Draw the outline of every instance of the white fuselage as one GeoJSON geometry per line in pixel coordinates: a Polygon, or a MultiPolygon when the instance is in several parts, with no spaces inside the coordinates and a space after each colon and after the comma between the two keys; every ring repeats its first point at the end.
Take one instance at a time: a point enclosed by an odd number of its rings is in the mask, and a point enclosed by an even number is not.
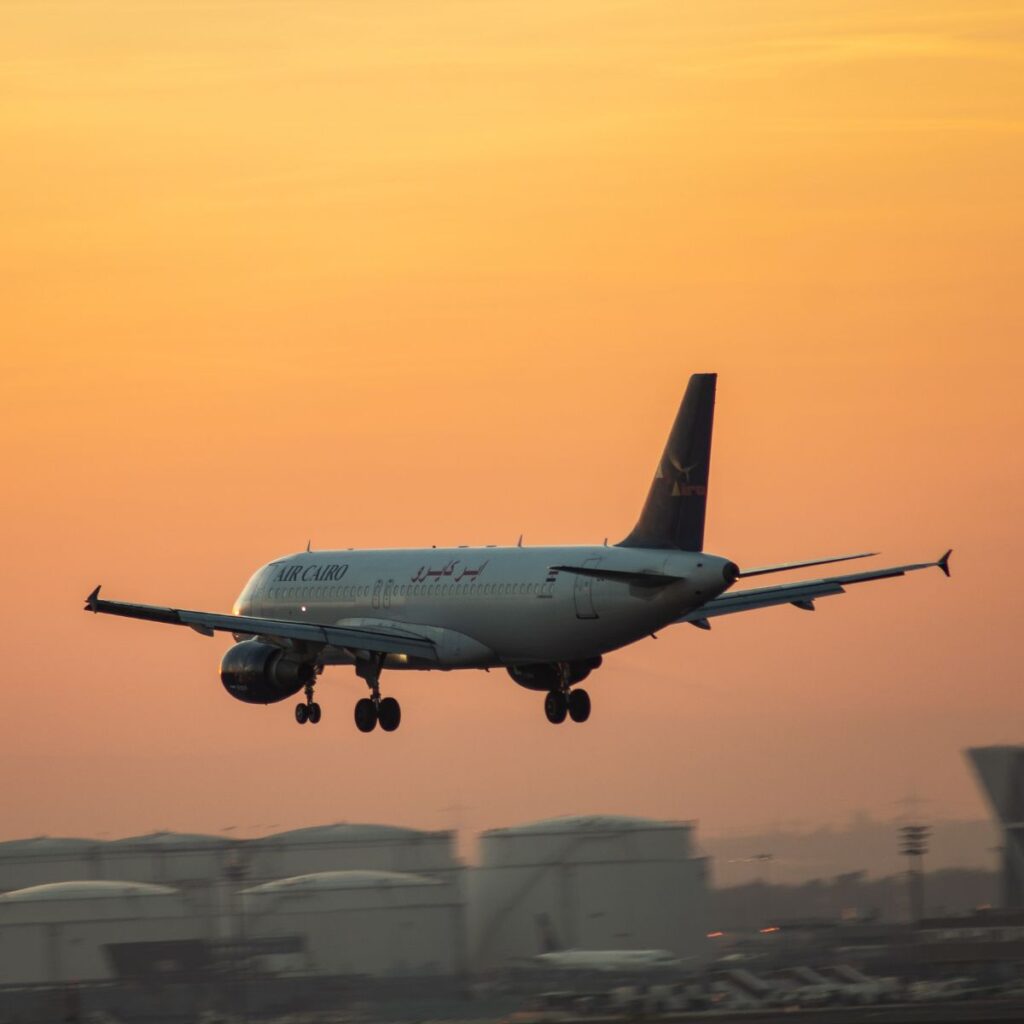
{"type": "MultiPolygon", "coordinates": [[[[436,642],[436,661],[389,655],[386,668],[474,668],[594,658],[646,636],[720,594],[729,584],[726,559],[702,553],[602,546],[506,547],[311,551],[289,555],[263,566],[254,574],[235,603],[236,614],[330,625],[350,625],[415,632],[436,642]],[[606,572],[664,574],[683,579],[666,585],[650,586],[553,570],[552,566],[571,566],[606,572]]],[[[349,652],[328,648],[321,657],[324,664],[345,664],[353,660],[349,652]]]]}
{"type": "Polygon", "coordinates": [[[577,950],[573,949],[542,953],[533,958],[536,966],[559,970],[618,973],[641,972],[670,969],[679,970],[683,963],[677,955],[665,950],[577,950]]]}

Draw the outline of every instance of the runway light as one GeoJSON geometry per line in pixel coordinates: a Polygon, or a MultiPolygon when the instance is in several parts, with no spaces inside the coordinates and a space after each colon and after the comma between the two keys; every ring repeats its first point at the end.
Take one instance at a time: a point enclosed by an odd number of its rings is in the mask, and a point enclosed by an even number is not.
{"type": "Polygon", "coordinates": [[[725,932],[719,931],[712,931],[707,934],[706,938],[717,938],[724,937],[725,932]]]}
{"type": "Polygon", "coordinates": [[[780,928],[777,926],[770,926],[759,929],[761,934],[767,934],[779,932],[780,928]]]}

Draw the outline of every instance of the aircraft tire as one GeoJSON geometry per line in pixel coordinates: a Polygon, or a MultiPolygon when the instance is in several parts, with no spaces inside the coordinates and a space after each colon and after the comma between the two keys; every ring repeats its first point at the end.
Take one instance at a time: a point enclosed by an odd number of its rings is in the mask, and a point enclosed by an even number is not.
{"type": "Polygon", "coordinates": [[[553,690],[546,695],[544,702],[544,706],[545,714],[549,722],[553,724],[560,724],[565,721],[567,713],[567,701],[565,695],[559,691],[553,690]]]}
{"type": "Polygon", "coordinates": [[[366,733],[373,731],[377,724],[378,720],[378,716],[377,709],[373,701],[369,698],[363,698],[356,702],[354,715],[355,723],[359,731],[366,733]]]}
{"type": "Polygon", "coordinates": [[[589,695],[587,691],[583,689],[573,689],[568,696],[568,713],[572,720],[577,723],[582,723],[587,721],[590,715],[591,709],[591,703],[589,695]]]}
{"type": "Polygon", "coordinates": [[[401,721],[401,710],[399,702],[394,697],[386,697],[381,700],[377,711],[380,727],[387,732],[392,732],[397,729],[401,721]]]}
{"type": "Polygon", "coordinates": [[[308,721],[314,725],[320,722],[322,713],[320,705],[315,702],[308,705],[308,721]]]}
{"type": "Polygon", "coordinates": [[[306,723],[309,718],[309,709],[305,703],[298,703],[295,708],[295,718],[297,723],[301,725],[306,723]]]}

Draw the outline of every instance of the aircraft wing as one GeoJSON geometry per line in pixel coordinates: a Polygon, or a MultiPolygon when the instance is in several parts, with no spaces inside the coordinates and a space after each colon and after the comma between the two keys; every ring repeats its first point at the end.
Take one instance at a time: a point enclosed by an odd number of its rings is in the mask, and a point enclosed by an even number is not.
{"type": "Polygon", "coordinates": [[[101,599],[98,586],[86,599],[85,610],[162,623],[187,626],[208,637],[220,632],[264,637],[269,640],[296,641],[377,653],[400,653],[429,658],[436,654],[435,643],[426,637],[401,630],[379,630],[358,626],[334,626],[305,622],[187,610],[101,599]]]}
{"type": "Polygon", "coordinates": [[[801,581],[773,586],[725,593],[681,617],[676,622],[688,622],[701,628],[710,629],[709,618],[778,605],[790,604],[805,610],[814,610],[814,601],[819,598],[844,593],[847,585],[901,576],[909,572],[937,566],[949,577],[949,558],[952,551],[947,551],[938,561],[883,568],[807,581],[801,581]]]}

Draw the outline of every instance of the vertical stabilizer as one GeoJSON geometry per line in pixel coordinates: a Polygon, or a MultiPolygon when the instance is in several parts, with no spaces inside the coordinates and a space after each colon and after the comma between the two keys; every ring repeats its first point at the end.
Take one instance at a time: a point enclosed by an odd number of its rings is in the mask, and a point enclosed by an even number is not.
{"type": "Polygon", "coordinates": [[[639,519],[632,532],[618,545],[624,547],[677,549],[687,551],[703,551],[705,517],[710,465],[712,433],[717,374],[693,374],[690,379],[639,519]]]}

